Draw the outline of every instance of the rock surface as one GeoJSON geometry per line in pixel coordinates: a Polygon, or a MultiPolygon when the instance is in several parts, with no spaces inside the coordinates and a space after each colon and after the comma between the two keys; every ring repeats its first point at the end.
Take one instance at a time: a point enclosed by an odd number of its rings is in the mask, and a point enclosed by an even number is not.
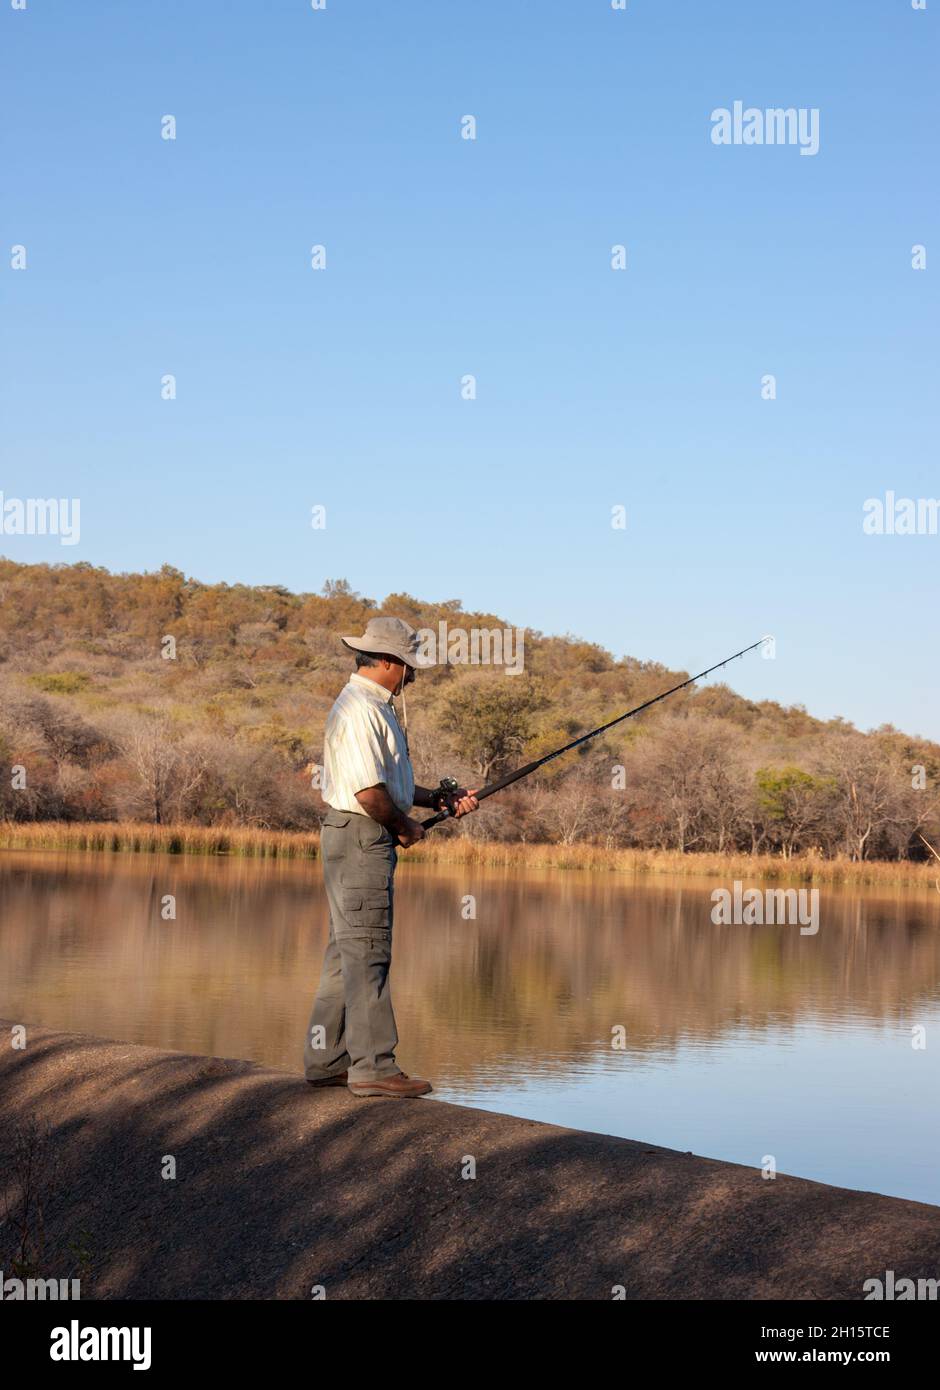
{"type": "Polygon", "coordinates": [[[940,1277],[940,1208],[780,1175],[770,1182],[754,1169],[620,1139],[427,1100],[355,1099],[344,1088],[312,1089],[301,1077],[240,1061],[188,1055],[30,1026],[25,1051],[4,1046],[0,1058],[0,1266],[10,1278],[25,1235],[28,1256],[40,1277],[82,1276],[82,1299],[309,1299],[317,1286],[331,1299],[611,1299],[616,1285],[631,1299],[861,1299],[866,1277],[940,1277]],[[24,1155],[32,1160],[31,1225],[22,1219],[24,1155]],[[162,1177],[170,1157],[177,1163],[175,1180],[162,1177]],[[43,1210],[44,1237],[38,1236],[36,1198],[43,1210]],[[475,1180],[461,1176],[470,1158],[476,1165],[475,1180]]]}

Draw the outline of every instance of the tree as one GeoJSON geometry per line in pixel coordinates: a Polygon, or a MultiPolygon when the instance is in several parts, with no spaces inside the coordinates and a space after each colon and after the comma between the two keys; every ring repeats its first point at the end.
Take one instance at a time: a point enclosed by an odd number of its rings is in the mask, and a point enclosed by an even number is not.
{"type": "Polygon", "coordinates": [[[728,848],[739,830],[742,817],[743,770],[730,732],[715,720],[698,719],[686,714],[665,716],[638,740],[632,748],[625,764],[635,823],[642,839],[644,832],[661,848],[674,848],[683,853],[692,849],[728,848]]]}
{"type": "Polygon", "coordinates": [[[181,816],[186,803],[202,782],[207,767],[200,748],[185,744],[175,735],[168,720],[159,716],[131,720],[120,738],[121,750],[136,779],[131,792],[131,809],[144,815],[155,824],[163,824],[181,816]]]}
{"type": "Polygon", "coordinates": [[[596,827],[599,801],[597,784],[588,761],[581,757],[563,779],[548,789],[541,799],[541,819],[552,838],[567,846],[579,840],[590,838],[596,827]]]}
{"type": "Polygon", "coordinates": [[[833,821],[841,835],[844,847],[853,861],[864,861],[896,814],[898,787],[898,773],[883,743],[855,732],[835,736],[828,746],[828,768],[834,784],[833,821]]]}
{"type": "Polygon", "coordinates": [[[813,837],[823,824],[832,802],[833,779],[815,777],[793,765],[781,769],[759,768],[756,774],[758,807],[764,816],[770,838],[780,846],[782,857],[789,860],[797,848],[806,848],[808,837],[813,837]]]}
{"type": "Polygon", "coordinates": [[[457,685],[441,715],[441,727],[450,735],[457,753],[471,762],[483,785],[507,769],[512,760],[517,759],[535,731],[535,715],[548,704],[539,684],[527,676],[500,675],[483,677],[467,677],[457,685]]]}

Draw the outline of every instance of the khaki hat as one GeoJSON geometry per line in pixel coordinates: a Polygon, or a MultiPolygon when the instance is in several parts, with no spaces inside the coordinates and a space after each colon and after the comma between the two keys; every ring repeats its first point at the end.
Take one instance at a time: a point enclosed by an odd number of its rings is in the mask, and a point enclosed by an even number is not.
{"type": "Polygon", "coordinates": [[[369,620],[362,636],[341,636],[341,640],[346,647],[354,651],[393,656],[413,669],[418,665],[417,652],[419,641],[417,632],[405,621],[396,617],[376,617],[369,620]]]}

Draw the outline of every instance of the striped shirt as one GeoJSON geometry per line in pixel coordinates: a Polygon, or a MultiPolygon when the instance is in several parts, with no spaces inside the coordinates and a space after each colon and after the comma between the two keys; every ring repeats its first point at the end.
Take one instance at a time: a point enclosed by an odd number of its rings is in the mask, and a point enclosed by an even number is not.
{"type": "Polygon", "coordinates": [[[406,813],[413,804],[414,778],[404,735],[394,710],[391,693],[370,679],[354,672],[332,707],[325,727],[323,799],[337,811],[363,813],[355,793],[382,783],[398,809],[406,813]]]}

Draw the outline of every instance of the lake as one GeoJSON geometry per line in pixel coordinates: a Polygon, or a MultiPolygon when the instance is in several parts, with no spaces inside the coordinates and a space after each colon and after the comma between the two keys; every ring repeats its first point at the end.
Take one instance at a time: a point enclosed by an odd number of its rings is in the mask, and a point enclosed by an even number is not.
{"type": "MultiPolygon", "coordinates": [[[[711,892],[731,881],[407,865],[397,875],[393,994],[401,1039],[398,1058],[405,1071],[432,1079],[436,1098],[641,1140],[753,1166],[772,1156],[780,1172],[940,1204],[940,892],[820,889],[819,933],[803,935],[795,926],[715,926],[711,892]],[[475,898],[476,919],[464,918],[466,894],[475,898]],[[911,1046],[922,1028],[927,1046],[911,1046]]],[[[325,894],[316,862],[0,851],[0,1017],[184,1051],[250,1059],[302,1074],[301,1050],[327,932],[325,894]],[[165,895],[176,898],[176,920],[160,916],[165,895]]]]}

